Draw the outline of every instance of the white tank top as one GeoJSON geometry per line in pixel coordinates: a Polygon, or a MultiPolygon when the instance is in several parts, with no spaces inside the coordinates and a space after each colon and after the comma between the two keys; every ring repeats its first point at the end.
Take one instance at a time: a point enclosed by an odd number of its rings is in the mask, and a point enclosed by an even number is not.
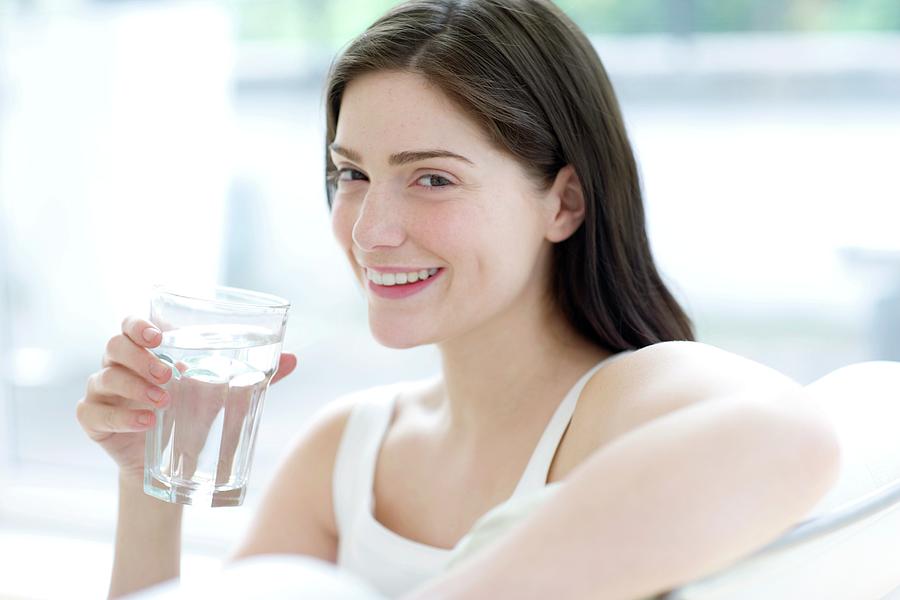
{"type": "MultiPolygon", "coordinates": [[[[374,475],[378,453],[392,416],[396,395],[406,387],[423,383],[409,381],[367,389],[357,393],[365,396],[355,404],[344,429],[335,460],[332,489],[336,524],[339,538],[337,565],[362,578],[387,597],[396,598],[410,591],[445,569],[453,556],[455,550],[436,547],[403,537],[380,523],[374,516],[374,475]]],[[[566,395],[549,421],[512,495],[504,504],[544,487],[554,455],[571,418],[582,390],[590,378],[602,365],[633,351],[627,350],[610,356],[593,367],[579,379],[566,395]]]]}

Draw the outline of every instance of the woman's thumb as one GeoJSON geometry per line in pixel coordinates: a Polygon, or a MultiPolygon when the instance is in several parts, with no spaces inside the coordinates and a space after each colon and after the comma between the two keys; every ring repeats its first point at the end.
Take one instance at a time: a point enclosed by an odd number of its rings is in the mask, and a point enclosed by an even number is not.
{"type": "Polygon", "coordinates": [[[270,383],[275,383],[290,374],[295,368],[298,361],[296,355],[289,353],[281,353],[278,367],[270,383]]]}

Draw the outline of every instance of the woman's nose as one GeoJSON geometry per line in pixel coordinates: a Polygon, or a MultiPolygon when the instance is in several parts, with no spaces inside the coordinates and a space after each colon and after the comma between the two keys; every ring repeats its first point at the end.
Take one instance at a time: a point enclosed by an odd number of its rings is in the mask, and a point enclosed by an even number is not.
{"type": "Polygon", "coordinates": [[[352,230],[352,238],[354,242],[361,250],[370,251],[380,246],[386,246],[393,247],[401,245],[405,238],[403,218],[389,194],[381,193],[374,193],[371,189],[363,201],[352,230]]]}

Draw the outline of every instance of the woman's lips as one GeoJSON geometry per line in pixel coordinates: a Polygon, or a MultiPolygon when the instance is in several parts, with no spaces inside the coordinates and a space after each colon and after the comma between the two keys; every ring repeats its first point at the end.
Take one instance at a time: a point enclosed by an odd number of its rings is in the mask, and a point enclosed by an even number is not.
{"type": "Polygon", "coordinates": [[[432,284],[434,280],[442,276],[445,268],[438,268],[437,272],[426,279],[418,281],[414,283],[398,284],[387,286],[375,283],[367,278],[368,289],[377,296],[389,299],[400,299],[409,297],[422,291],[432,284]]]}

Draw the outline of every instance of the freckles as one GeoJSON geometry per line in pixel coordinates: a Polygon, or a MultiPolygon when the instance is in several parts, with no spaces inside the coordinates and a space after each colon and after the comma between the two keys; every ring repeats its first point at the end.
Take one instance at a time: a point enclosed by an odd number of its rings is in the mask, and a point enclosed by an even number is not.
{"type": "Polygon", "coordinates": [[[417,237],[435,241],[442,241],[446,239],[452,240],[453,236],[452,232],[454,228],[450,220],[438,218],[418,219],[410,219],[410,233],[412,233],[417,237]]]}
{"type": "Polygon", "coordinates": [[[410,230],[411,235],[432,247],[433,251],[442,253],[447,257],[470,253],[473,249],[471,243],[474,227],[473,218],[449,212],[445,214],[437,214],[413,222],[414,231],[410,230]]]}

